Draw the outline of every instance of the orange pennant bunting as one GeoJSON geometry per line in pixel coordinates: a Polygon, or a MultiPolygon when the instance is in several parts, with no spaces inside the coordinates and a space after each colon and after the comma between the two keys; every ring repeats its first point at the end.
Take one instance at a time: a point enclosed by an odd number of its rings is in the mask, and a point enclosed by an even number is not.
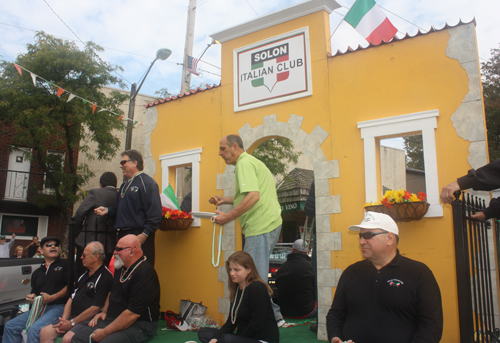
{"type": "Polygon", "coordinates": [[[19,74],[22,76],[22,72],[20,66],[18,66],[18,65],[14,63],[14,65],[16,68],[19,74]]]}
{"type": "Polygon", "coordinates": [[[121,114],[117,119],[117,121],[122,119],[123,117],[121,114]]]}
{"type": "Polygon", "coordinates": [[[97,106],[94,104],[93,104],[92,109],[92,113],[93,115],[97,106]]]}
{"type": "Polygon", "coordinates": [[[58,88],[57,95],[57,97],[59,97],[64,93],[64,89],[60,88],[58,88]]]}

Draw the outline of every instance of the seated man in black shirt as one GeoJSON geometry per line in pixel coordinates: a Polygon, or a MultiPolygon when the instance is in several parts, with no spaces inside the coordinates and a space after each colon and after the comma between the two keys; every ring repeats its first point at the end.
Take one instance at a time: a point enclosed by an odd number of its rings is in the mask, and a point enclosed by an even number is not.
{"type": "MultiPolygon", "coordinates": [[[[40,267],[33,272],[31,283],[31,293],[25,298],[29,303],[33,302],[36,296],[43,296],[43,304],[40,306],[46,305],[44,312],[29,328],[27,332],[27,342],[38,342],[40,338],[40,330],[45,326],[51,323],[63,314],[64,304],[66,303],[67,285],[68,261],[60,258],[59,253],[59,248],[60,240],[56,237],[46,237],[41,240],[41,244],[44,260],[40,267]]],[[[22,332],[26,327],[30,311],[28,311],[23,314],[8,321],[4,328],[3,339],[2,343],[13,343],[20,342],[22,336],[22,332]]]]}
{"type": "Polygon", "coordinates": [[[317,317],[317,304],[315,300],[315,277],[310,257],[308,255],[309,248],[305,247],[302,239],[299,239],[294,242],[292,249],[292,253],[287,256],[287,260],[279,269],[276,275],[276,285],[278,289],[278,303],[281,309],[281,312],[285,318],[296,318],[300,319],[317,317]]]}
{"type": "Polygon", "coordinates": [[[341,275],[330,311],[327,316],[327,329],[329,342],[334,343],[348,342],[363,343],[399,343],[420,342],[437,343],[441,339],[443,327],[442,305],[439,287],[430,269],[422,263],[401,256],[397,248],[399,230],[393,219],[387,215],[373,212],[367,212],[361,224],[348,227],[353,231],[359,231],[361,251],[365,259],[348,267],[341,275]]]}
{"type": "Polygon", "coordinates": [[[81,257],[85,271],[79,278],[75,285],[73,293],[66,303],[63,314],[59,319],[58,323],[54,325],[50,324],[44,327],[40,333],[40,343],[51,343],[59,336],[65,334],[63,338],[63,343],[70,343],[74,333],[88,323],[88,321],[98,314],[104,305],[113,283],[113,276],[103,263],[106,257],[103,245],[99,242],[90,242],[85,248],[81,257]]]}
{"type": "Polygon", "coordinates": [[[147,259],[141,249],[141,245],[137,236],[132,234],[120,239],[115,248],[115,273],[113,286],[102,312],[96,315],[89,325],[76,332],[72,339],[72,343],[89,343],[89,336],[94,342],[115,343],[141,343],[149,341],[156,333],[159,314],[160,286],[156,272],[150,263],[144,263],[147,259]]]}

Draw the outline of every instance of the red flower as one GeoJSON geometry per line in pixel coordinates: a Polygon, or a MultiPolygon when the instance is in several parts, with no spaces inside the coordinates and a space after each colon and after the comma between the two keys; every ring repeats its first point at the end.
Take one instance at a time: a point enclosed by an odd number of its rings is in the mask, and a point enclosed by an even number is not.
{"type": "Polygon", "coordinates": [[[190,213],[186,213],[185,211],[178,210],[174,210],[164,207],[162,207],[162,214],[163,218],[174,220],[181,219],[192,219],[192,217],[190,213]]]}
{"type": "Polygon", "coordinates": [[[412,195],[413,194],[407,191],[404,191],[403,199],[404,197],[404,199],[409,201],[412,195]]]}
{"type": "Polygon", "coordinates": [[[426,193],[422,192],[419,192],[417,195],[418,199],[421,201],[426,201],[427,196],[426,193]]]}

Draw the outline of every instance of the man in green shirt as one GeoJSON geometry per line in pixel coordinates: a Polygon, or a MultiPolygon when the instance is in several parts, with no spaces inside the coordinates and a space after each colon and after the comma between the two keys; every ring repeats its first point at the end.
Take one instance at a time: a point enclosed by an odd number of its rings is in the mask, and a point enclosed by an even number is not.
{"type": "MultiPolygon", "coordinates": [[[[234,208],[230,212],[214,211],[217,215],[215,221],[218,225],[223,225],[232,220],[238,218],[245,238],[244,250],[251,255],[255,263],[260,277],[267,283],[268,277],[269,257],[277,242],[280,234],[282,221],[281,214],[281,208],[278,202],[277,193],[272,174],[262,162],[245,152],[241,138],[237,135],[228,135],[220,140],[219,155],[224,159],[226,164],[235,165],[235,181],[234,196],[226,197],[214,196],[209,202],[219,205],[226,204],[233,204],[234,208]]],[[[278,306],[273,304],[276,319],[280,327],[284,322],[278,306]]]]}

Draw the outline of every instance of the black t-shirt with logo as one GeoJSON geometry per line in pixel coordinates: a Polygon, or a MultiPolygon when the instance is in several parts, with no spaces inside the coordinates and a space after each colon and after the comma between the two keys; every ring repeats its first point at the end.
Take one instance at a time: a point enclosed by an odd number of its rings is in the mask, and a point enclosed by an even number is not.
{"type": "MultiPolygon", "coordinates": [[[[31,288],[32,286],[31,292],[38,296],[42,292],[51,295],[57,293],[67,285],[68,261],[59,257],[48,266],[47,267],[45,262],[41,264],[40,268],[36,269],[32,275],[31,288]]],[[[67,300],[67,295],[50,303],[47,305],[65,304],[67,300]]]]}
{"type": "Polygon", "coordinates": [[[128,310],[135,314],[141,315],[138,320],[154,322],[159,320],[160,300],[160,286],[156,272],[154,268],[151,264],[144,260],[144,256],[127,269],[122,268],[115,271],[113,286],[110,294],[107,318],[117,318],[124,310],[128,310]]]}
{"type": "Polygon", "coordinates": [[[103,307],[113,284],[113,276],[104,264],[90,276],[88,270],[79,278],[72,293],[71,314],[74,318],[92,306],[103,307]]]}

